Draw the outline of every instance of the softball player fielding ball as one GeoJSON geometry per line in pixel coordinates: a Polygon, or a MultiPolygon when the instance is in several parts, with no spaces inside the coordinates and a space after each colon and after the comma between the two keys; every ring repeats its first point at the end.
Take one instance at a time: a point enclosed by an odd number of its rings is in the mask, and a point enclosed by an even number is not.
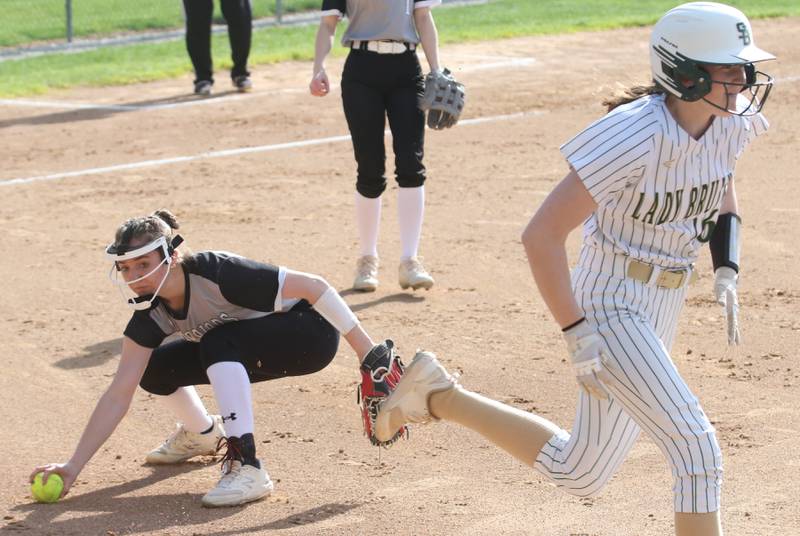
{"type": "Polygon", "coordinates": [[[715,272],[714,294],[727,307],[729,344],[738,344],[736,288],[739,266],[739,222],[733,176],[736,162],[748,143],[768,127],[760,112],[773,83],[770,77],[756,70],[756,63],[775,58],[755,45],[749,21],[741,11],[723,4],[700,2],[681,5],[664,14],[652,31],[650,54],[653,85],[633,88],[605,103],[610,111],[560,148],[571,169],[546,199],[526,227],[522,239],[538,289],[562,330],[580,387],[575,421],[571,433],[536,415],[510,407],[463,389],[430,353],[418,352],[393,394],[383,404],[376,420],[378,438],[404,423],[443,418],[471,428],[538,471],[564,491],[583,498],[598,493],[620,466],[642,429],[655,441],[670,465],[674,481],[675,532],[679,535],[712,536],[722,534],[719,517],[722,458],[714,428],[670,357],[669,351],[700,247],[709,241],[715,272]],[[565,244],[568,234],[583,223],[583,243],[577,267],[569,274],[565,244]]]}
{"type": "Polygon", "coordinates": [[[377,245],[381,211],[381,196],[386,188],[384,131],[387,114],[392,135],[398,191],[398,216],[402,251],[399,269],[399,283],[402,288],[430,289],[435,282],[417,257],[424,215],[426,170],[423,163],[425,114],[418,106],[418,99],[424,92],[424,80],[415,49],[420,42],[432,71],[439,71],[438,38],[430,8],[440,4],[442,0],[323,0],[321,21],[316,38],[313,74],[309,87],[312,95],[322,97],[330,93],[330,82],[324,67],[325,60],[330,51],[338,21],[347,14],[349,24],[342,40],[343,45],[351,49],[342,72],[342,100],[358,167],[355,200],[356,221],[360,240],[360,253],[353,288],[371,292],[377,288],[379,263],[377,245]]]}
{"type": "Polygon", "coordinates": [[[110,274],[134,312],[124,332],[121,359],[113,381],[99,401],[69,462],[62,464],[48,464],[36,468],[30,478],[42,471],[62,475],[65,495],[84,466],[112,433],[128,410],[137,385],[157,396],[182,424],[162,445],[148,454],[145,461],[154,464],[179,463],[198,455],[215,454],[223,444],[227,449],[222,459],[223,473],[216,487],[202,497],[204,507],[239,505],[265,497],[274,487],[256,454],[250,383],[317,372],[329,364],[337,352],[340,332],[359,356],[362,380],[360,391],[366,434],[372,436],[370,412],[376,401],[390,392],[403,370],[390,340],[375,345],[338,293],[321,277],[254,261],[223,251],[208,251],[186,256],[177,249],[183,239],[173,232],[179,225],[173,214],[162,209],[150,216],[127,220],[117,231],[115,240],[105,251],[112,265],[110,274]],[[211,384],[221,415],[209,415],[193,386],[211,384]],[[161,344],[170,334],[178,334],[183,338],[161,344]]]}

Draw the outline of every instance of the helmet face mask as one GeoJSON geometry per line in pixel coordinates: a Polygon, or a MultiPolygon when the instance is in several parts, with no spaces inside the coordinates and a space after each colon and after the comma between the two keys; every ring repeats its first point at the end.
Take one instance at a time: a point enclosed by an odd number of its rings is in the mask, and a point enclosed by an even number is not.
{"type": "Polygon", "coordinates": [[[756,69],[755,65],[751,64],[745,65],[746,82],[739,91],[743,98],[739,98],[740,102],[748,102],[746,107],[739,106],[738,115],[752,115],[760,113],[772,89],[774,81],[773,77],[756,69]]]}
{"type": "Polygon", "coordinates": [[[113,262],[109,274],[109,278],[119,290],[124,301],[134,310],[145,310],[150,308],[154,303],[161,289],[165,283],[170,269],[165,270],[157,287],[153,293],[145,296],[138,296],[130,286],[151,276],[166,264],[168,268],[173,262],[172,256],[175,249],[184,241],[180,235],[175,235],[170,241],[164,236],[159,237],[151,242],[136,246],[110,244],[106,249],[106,257],[113,262]],[[147,255],[154,251],[159,251],[161,259],[159,263],[147,273],[137,278],[129,280],[120,277],[119,262],[136,259],[147,255]]]}
{"type": "Polygon", "coordinates": [[[772,55],[755,46],[749,21],[741,11],[727,5],[710,2],[694,2],[676,7],[663,16],[655,25],[651,37],[651,69],[654,82],[666,92],[684,101],[691,102],[701,100],[720,110],[737,115],[753,115],[760,112],[771,90],[773,79],[764,73],[756,70],[754,63],[774,59],[772,55]],[[743,66],[745,73],[744,82],[735,84],[711,79],[707,65],[743,66]],[[733,109],[710,102],[706,97],[714,88],[714,84],[724,84],[726,94],[741,93],[733,109]]]}

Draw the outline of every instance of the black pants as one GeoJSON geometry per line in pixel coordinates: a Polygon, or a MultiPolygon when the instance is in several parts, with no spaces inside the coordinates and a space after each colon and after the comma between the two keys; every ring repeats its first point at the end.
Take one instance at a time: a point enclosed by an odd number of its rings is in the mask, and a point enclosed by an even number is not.
{"type": "Polygon", "coordinates": [[[417,98],[424,93],[424,77],[416,54],[410,51],[402,54],[379,54],[367,51],[352,50],[348,56],[343,71],[341,85],[344,110],[353,143],[355,158],[358,164],[356,190],[366,198],[378,198],[386,188],[384,130],[387,115],[393,139],[396,179],[400,187],[421,187],[425,180],[425,168],[423,164],[425,114],[417,107],[417,98]]]}
{"type": "Polygon", "coordinates": [[[243,363],[252,383],[291,376],[311,374],[325,368],[333,359],[337,351],[339,340],[339,333],[303,300],[287,313],[278,313],[255,319],[226,323],[207,332],[198,344],[182,340],[167,343],[155,349],[140,383],[141,387],[152,394],[169,395],[182,386],[210,384],[205,370],[216,362],[231,361],[243,363]]]}
{"type": "MultiPolygon", "coordinates": [[[[211,50],[211,31],[214,6],[214,0],[183,0],[186,17],[186,41],[187,49],[195,71],[195,82],[205,80],[213,82],[213,72],[211,50]]],[[[232,53],[233,67],[231,73],[232,78],[244,75],[248,76],[247,63],[251,47],[252,25],[252,16],[250,0],[220,0],[223,15],[228,27],[228,34],[232,53]]]]}

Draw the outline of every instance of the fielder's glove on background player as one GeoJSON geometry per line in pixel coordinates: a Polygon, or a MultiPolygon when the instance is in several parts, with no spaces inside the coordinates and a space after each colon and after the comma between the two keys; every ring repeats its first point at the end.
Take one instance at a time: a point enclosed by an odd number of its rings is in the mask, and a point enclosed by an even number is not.
{"type": "Polygon", "coordinates": [[[730,345],[740,345],[741,339],[738,321],[738,312],[739,306],[737,292],[737,283],[738,275],[733,268],[726,266],[720,266],[715,272],[714,292],[717,302],[721,305],[725,307],[728,343],[730,345]]]}
{"type": "Polygon", "coordinates": [[[379,441],[375,435],[375,422],[380,406],[390,394],[394,391],[404,372],[404,366],[394,348],[394,344],[390,339],[377,345],[365,356],[360,368],[362,380],[357,392],[357,400],[361,407],[362,419],[365,433],[373,445],[385,447],[393,443],[407,432],[407,427],[403,426],[389,439],[385,441],[379,441]]]}
{"type": "Polygon", "coordinates": [[[430,128],[438,130],[451,127],[457,123],[463,109],[465,100],[465,89],[462,83],[457,82],[448,69],[444,69],[430,72],[425,79],[425,90],[419,101],[419,108],[428,112],[427,124],[430,128]]]}
{"type": "Polygon", "coordinates": [[[579,385],[588,393],[600,399],[607,399],[609,394],[602,382],[609,380],[608,373],[604,365],[606,358],[604,354],[604,343],[596,329],[584,319],[563,333],[579,385]]]}

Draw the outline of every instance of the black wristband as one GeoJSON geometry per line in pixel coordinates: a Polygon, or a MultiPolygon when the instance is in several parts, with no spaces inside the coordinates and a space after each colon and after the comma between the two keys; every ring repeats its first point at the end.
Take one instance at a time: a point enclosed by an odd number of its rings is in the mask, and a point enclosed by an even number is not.
{"type": "Polygon", "coordinates": [[[731,213],[726,213],[719,216],[710,239],[709,244],[712,258],[712,262],[714,270],[724,266],[732,268],[735,272],[739,273],[739,230],[741,223],[741,219],[738,215],[731,213]]]}
{"type": "Polygon", "coordinates": [[[586,320],[586,319],[585,315],[578,320],[567,326],[563,328],[562,327],[562,332],[565,332],[574,327],[578,325],[586,320]]]}

